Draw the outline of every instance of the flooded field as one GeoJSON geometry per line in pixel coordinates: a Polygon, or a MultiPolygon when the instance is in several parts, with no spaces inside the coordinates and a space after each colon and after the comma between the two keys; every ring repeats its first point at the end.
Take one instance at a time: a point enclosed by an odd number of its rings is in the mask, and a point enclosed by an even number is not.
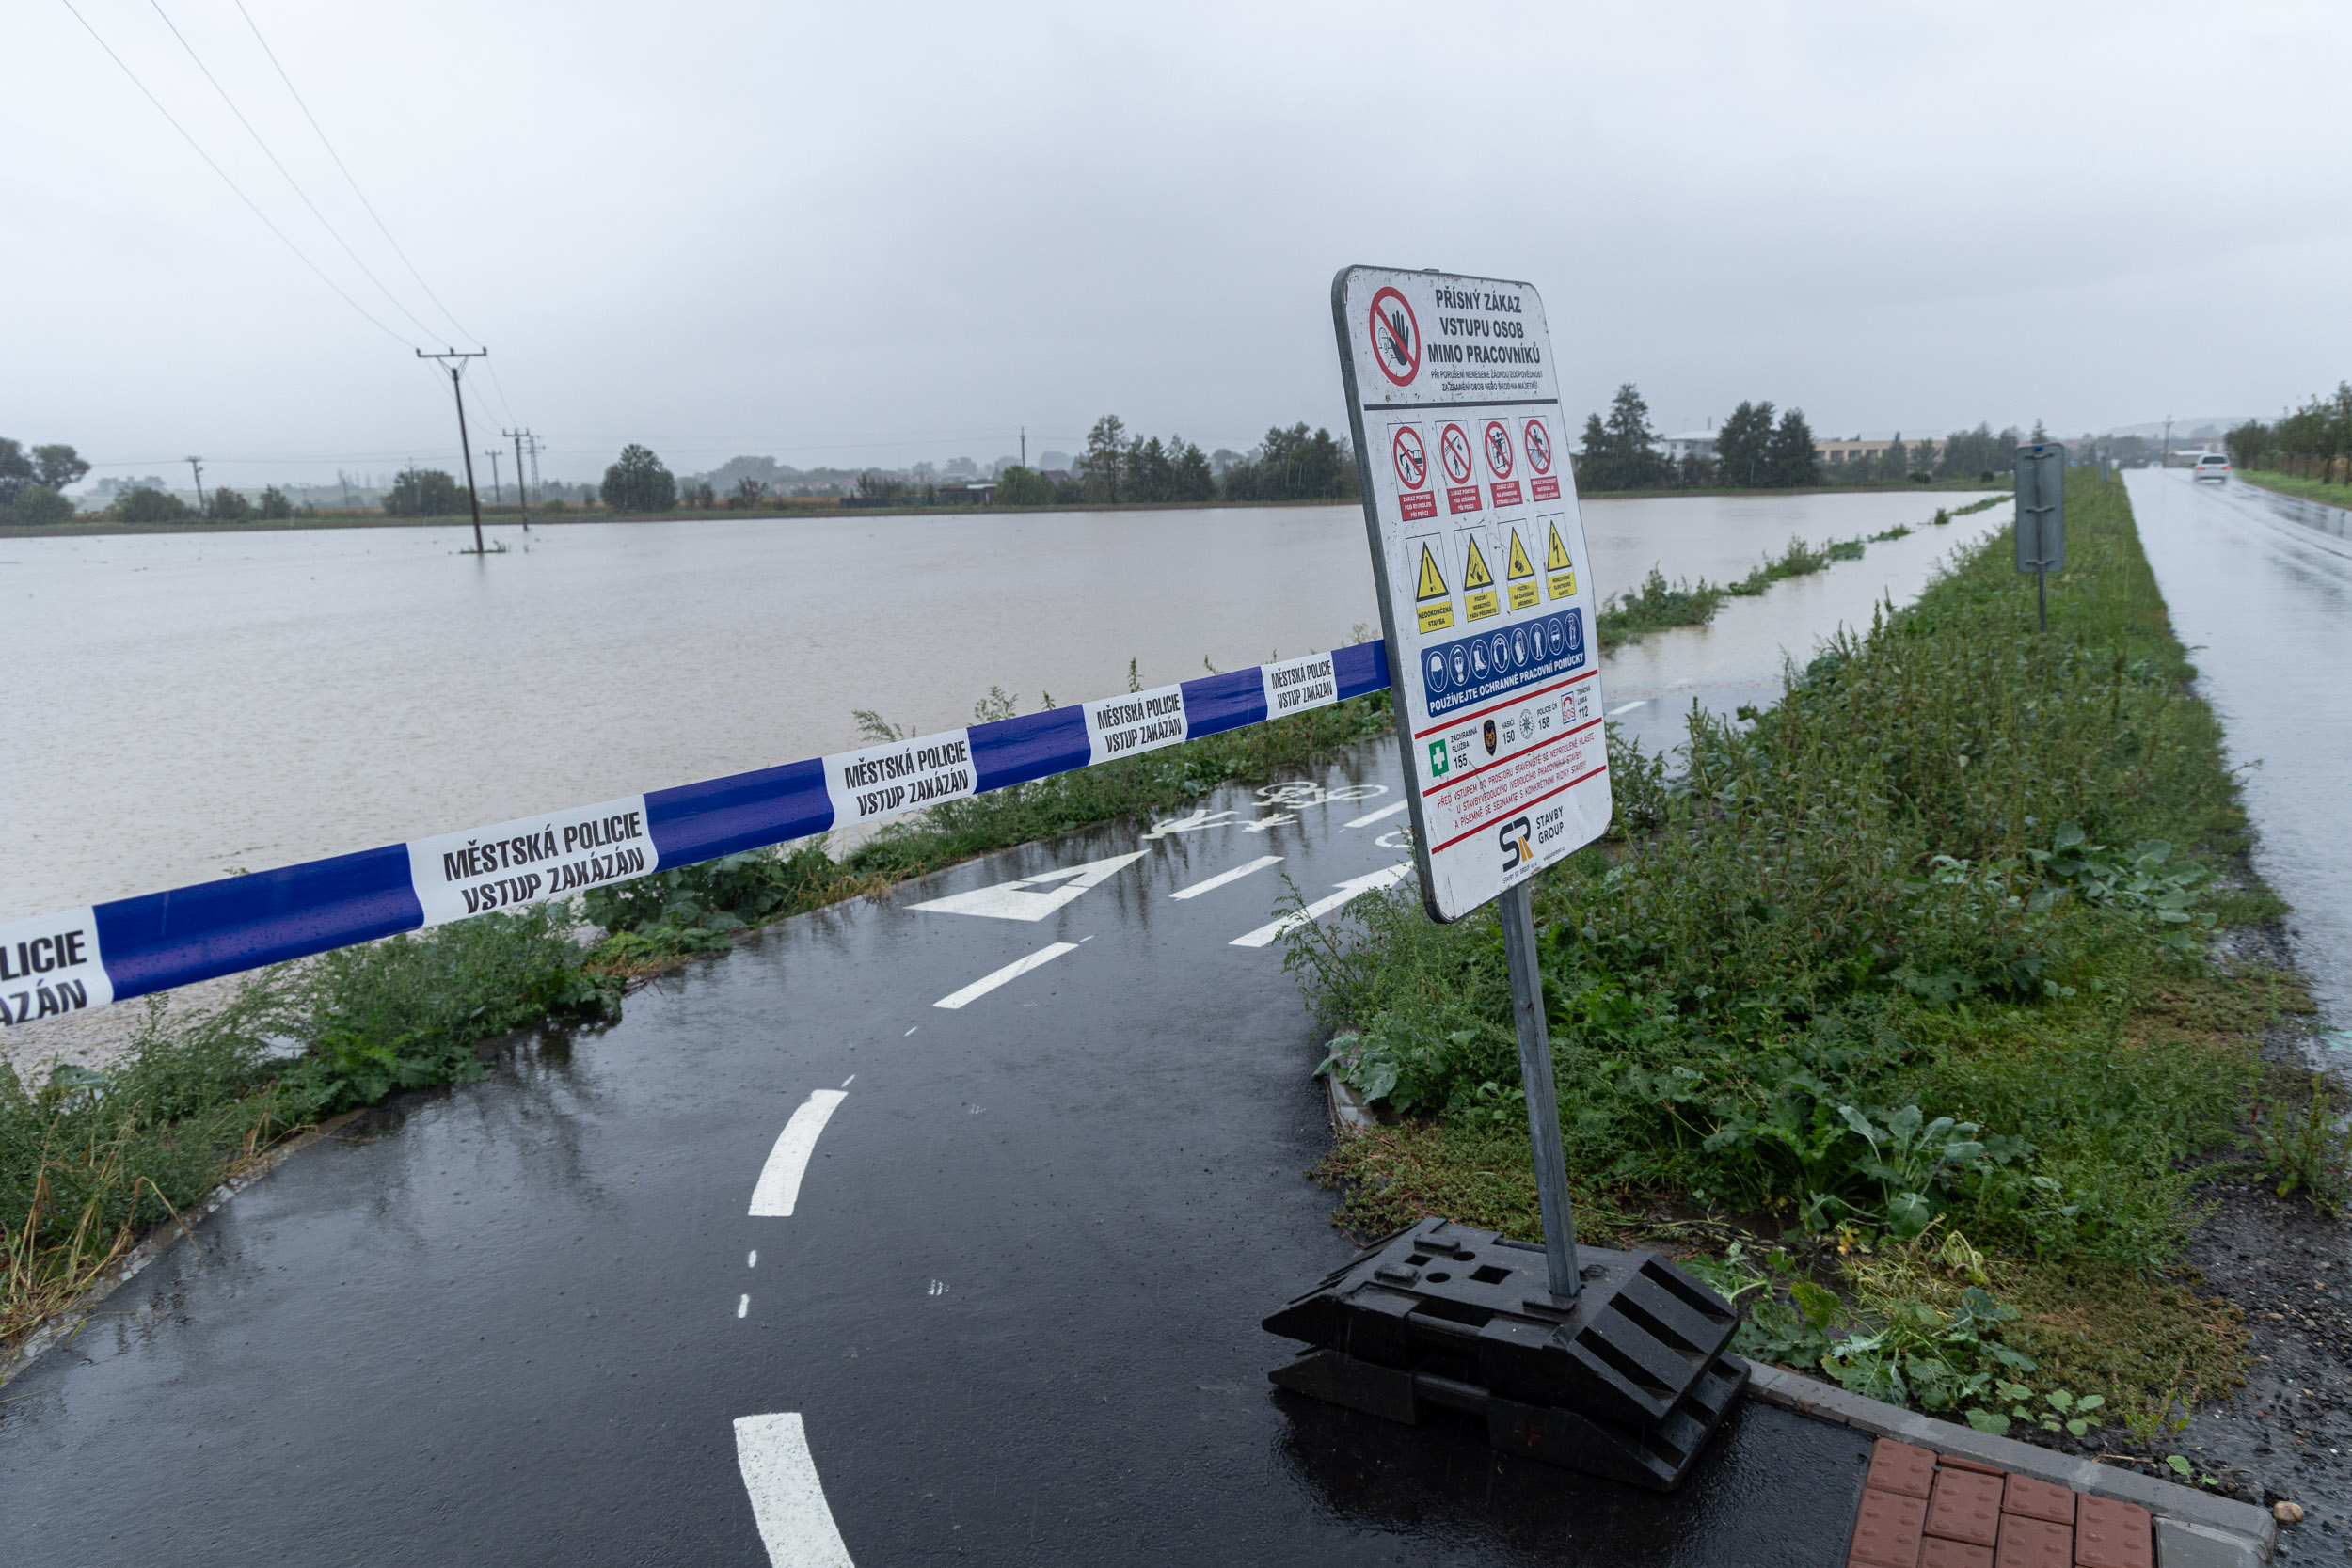
{"type": "MultiPolygon", "coordinates": [[[[19,696],[19,721],[0,771],[14,827],[0,874],[1,920],[818,754],[854,741],[858,708],[924,731],[962,723],[993,686],[1030,708],[1122,690],[1131,659],[1147,686],[1344,642],[1377,623],[1359,510],[1326,508],[584,524],[498,529],[509,554],[463,557],[464,528],[0,540],[0,660],[19,696]]],[[[1712,627],[1659,636],[1612,660],[1604,676],[1612,703],[1644,701],[1628,723],[1773,683],[1785,651],[1803,657],[1841,621],[1864,620],[1882,593],[1906,600],[1953,545],[2007,520],[1998,507],[1727,606],[1712,627]]],[[[1605,594],[1633,584],[1654,562],[1674,577],[1735,578],[1798,534],[1812,542],[1872,533],[1972,498],[1894,494],[1603,500],[1583,508],[1595,572],[1605,594]]]]}

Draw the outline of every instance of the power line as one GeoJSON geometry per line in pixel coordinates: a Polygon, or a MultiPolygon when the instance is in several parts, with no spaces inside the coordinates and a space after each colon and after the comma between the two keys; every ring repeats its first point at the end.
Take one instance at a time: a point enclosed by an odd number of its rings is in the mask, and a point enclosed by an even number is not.
{"type": "Polygon", "coordinates": [[[460,338],[477,337],[463,326],[429,286],[389,230],[335,149],[241,1],[236,0],[237,8],[273,66],[327,152],[379,230],[428,298],[459,331],[460,338]]]}
{"type": "Polygon", "coordinates": [[[417,346],[404,336],[376,318],[339,285],[256,204],[172,115],[72,4],[72,0],[59,1],[198,155],[280,242],[333,293],[377,329],[411,349],[417,346]]]}
{"type": "Polygon", "coordinates": [[[166,12],[159,0],[151,0],[151,5],[236,119],[297,197],[337,244],[387,299],[428,337],[434,331],[398,298],[373,273],[321,211],[235,103],[166,12]]]}

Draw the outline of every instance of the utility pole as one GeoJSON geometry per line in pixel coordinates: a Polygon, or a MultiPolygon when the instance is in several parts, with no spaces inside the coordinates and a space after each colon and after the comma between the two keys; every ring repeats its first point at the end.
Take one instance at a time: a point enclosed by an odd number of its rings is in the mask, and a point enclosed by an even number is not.
{"type": "Polygon", "coordinates": [[[185,459],[191,465],[199,503],[199,512],[206,511],[207,507],[203,487],[201,483],[201,460],[199,456],[191,455],[185,459]]]}
{"type": "Polygon", "coordinates": [[[2172,416],[2168,415],[2164,422],[2164,434],[2159,465],[2160,468],[2169,468],[2171,452],[2171,428],[2173,421],[2172,416]]]}
{"type": "Polygon", "coordinates": [[[493,465],[494,506],[502,504],[502,491],[501,483],[499,464],[503,454],[502,449],[485,449],[483,455],[490,459],[493,465]]]}
{"type": "Polygon", "coordinates": [[[461,352],[452,348],[440,353],[429,353],[421,349],[414,351],[421,359],[429,358],[440,363],[451,375],[460,428],[461,449],[465,461],[477,555],[485,554],[471,451],[467,431],[463,405],[461,375],[465,361],[487,356],[486,348],[478,351],[461,352]]]}
{"type": "Polygon", "coordinates": [[[527,428],[521,430],[502,430],[501,434],[515,440],[515,453],[517,465],[518,501],[521,507],[523,531],[529,531],[528,508],[530,482],[526,480],[525,456],[527,448],[531,457],[530,481],[536,481],[535,458],[538,450],[537,437],[527,428]]]}
{"type": "Polygon", "coordinates": [[[1027,466],[1026,457],[1025,425],[1021,427],[1020,438],[1021,465],[1025,469],[1027,466]]]}

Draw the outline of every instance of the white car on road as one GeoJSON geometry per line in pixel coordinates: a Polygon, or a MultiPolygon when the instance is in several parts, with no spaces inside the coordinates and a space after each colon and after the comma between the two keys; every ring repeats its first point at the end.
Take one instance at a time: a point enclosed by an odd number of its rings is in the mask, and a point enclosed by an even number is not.
{"type": "Polygon", "coordinates": [[[2226,456],[2216,453],[2209,453],[2199,456],[2192,470],[2194,479],[2200,481],[2210,479],[2225,482],[2230,478],[2231,466],[2226,456]]]}

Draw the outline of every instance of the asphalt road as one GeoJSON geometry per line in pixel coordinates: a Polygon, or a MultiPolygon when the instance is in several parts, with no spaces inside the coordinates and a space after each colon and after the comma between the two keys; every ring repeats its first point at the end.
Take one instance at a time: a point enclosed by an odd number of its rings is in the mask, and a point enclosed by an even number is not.
{"type": "Polygon", "coordinates": [[[2253,857],[2266,882],[2295,908],[2288,924],[2296,953],[2339,1027],[2352,1027],[2352,838],[2344,830],[2347,778],[2352,778],[2352,689],[2344,677],[2352,651],[2352,512],[2279,495],[2238,481],[2196,481],[2185,470],[2141,470],[2125,475],[2143,541],[2180,638],[2192,648],[2200,689],[2224,721],[2232,761],[2242,767],[2248,809],[2260,836],[2253,857]]]}
{"type": "Polygon", "coordinates": [[[1149,837],[1130,823],[993,856],[872,902],[802,916],[630,999],[624,1020],[594,1033],[519,1043],[486,1083],[420,1097],[288,1162],[114,1296],[107,1315],[9,1385],[0,1411],[0,1513],[10,1564],[898,1563],[1842,1563],[1867,1447],[1858,1434],[1751,1403],[1736,1413],[1682,1493],[1666,1499],[1490,1453],[1476,1428],[1395,1426],[1274,1392],[1264,1375],[1292,1351],[1257,1323],[1352,1252],[1304,1170],[1328,1144],[1311,1027],[1276,942],[1236,944],[1272,922],[1286,876],[1312,901],[1403,865],[1393,747],[1376,744],[1315,784],[1220,796],[1193,820],[1149,837]]]}

